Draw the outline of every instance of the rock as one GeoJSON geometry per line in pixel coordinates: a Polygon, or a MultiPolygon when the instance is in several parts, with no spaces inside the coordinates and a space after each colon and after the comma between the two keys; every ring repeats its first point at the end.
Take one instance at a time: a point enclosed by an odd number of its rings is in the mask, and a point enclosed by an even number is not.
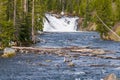
{"type": "Polygon", "coordinates": [[[24,53],[24,50],[20,49],[22,50],[19,50],[20,53],[24,53]]]}
{"type": "Polygon", "coordinates": [[[39,34],[43,34],[45,32],[39,31],[36,32],[39,34]]]}
{"type": "Polygon", "coordinates": [[[70,56],[68,54],[66,58],[66,55],[64,58],[64,62],[71,62],[72,60],[70,56]]]}
{"type": "Polygon", "coordinates": [[[45,62],[52,62],[52,60],[45,60],[45,62]]]}
{"type": "Polygon", "coordinates": [[[15,49],[9,48],[5,48],[3,52],[3,53],[2,57],[7,58],[12,57],[16,55],[15,49]]]}
{"type": "Polygon", "coordinates": [[[115,74],[114,73],[112,73],[108,75],[102,80],[119,80],[115,74]]]}
{"type": "Polygon", "coordinates": [[[96,49],[95,51],[94,49],[92,53],[97,55],[101,55],[105,54],[105,51],[101,49],[96,49]]]}
{"type": "Polygon", "coordinates": [[[9,46],[16,46],[17,44],[17,42],[11,41],[9,42],[9,46]]]}
{"type": "Polygon", "coordinates": [[[62,10],[61,15],[64,15],[64,12],[62,10]]]}
{"type": "Polygon", "coordinates": [[[35,38],[36,43],[39,42],[47,42],[45,40],[38,37],[35,38]]]}
{"type": "Polygon", "coordinates": [[[60,65],[61,64],[54,64],[56,68],[57,66],[59,69],[60,65]]]}
{"type": "Polygon", "coordinates": [[[76,65],[72,62],[69,62],[68,65],[70,67],[74,67],[76,65]]]}
{"type": "Polygon", "coordinates": [[[37,65],[42,66],[49,66],[46,64],[44,64],[40,62],[38,62],[37,65]]]}

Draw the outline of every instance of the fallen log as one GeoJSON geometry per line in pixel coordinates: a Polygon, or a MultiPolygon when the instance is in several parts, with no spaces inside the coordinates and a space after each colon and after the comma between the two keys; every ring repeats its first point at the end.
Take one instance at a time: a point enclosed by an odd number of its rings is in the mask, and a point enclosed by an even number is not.
{"type": "Polygon", "coordinates": [[[85,56],[96,57],[106,59],[115,59],[119,60],[120,58],[120,57],[114,57],[104,56],[107,54],[112,54],[116,52],[101,49],[95,49],[84,47],[72,47],[58,48],[50,48],[36,47],[14,47],[16,46],[12,47],[14,49],[21,52],[22,53],[28,51],[28,52],[32,51],[30,52],[35,52],[36,53],[37,52],[41,54],[44,53],[50,53],[51,54],[52,53],[53,54],[65,56],[67,55],[72,56],[78,56],[76,57],[81,56],[85,56]]]}
{"type": "Polygon", "coordinates": [[[11,48],[18,50],[26,50],[39,51],[53,51],[62,50],[73,51],[73,49],[77,49],[82,50],[80,49],[85,49],[85,47],[71,47],[59,48],[49,48],[37,47],[18,47],[14,46],[11,48]]]}
{"type": "Polygon", "coordinates": [[[12,47],[13,49],[20,50],[24,50],[35,51],[39,51],[37,52],[42,51],[48,51],[46,52],[51,51],[56,51],[61,49],[59,48],[44,48],[38,47],[40,48],[36,47],[12,47]]]}

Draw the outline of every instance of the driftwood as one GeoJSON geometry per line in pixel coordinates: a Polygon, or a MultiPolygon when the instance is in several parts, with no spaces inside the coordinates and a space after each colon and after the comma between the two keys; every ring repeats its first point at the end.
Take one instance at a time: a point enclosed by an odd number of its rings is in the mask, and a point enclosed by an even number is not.
{"type": "Polygon", "coordinates": [[[78,51],[78,49],[84,49],[88,47],[71,47],[59,48],[49,48],[37,47],[17,47],[13,46],[12,48],[18,50],[24,50],[37,51],[54,51],[63,50],[67,50],[68,52],[68,50],[72,52],[73,51],[79,52],[78,51]]]}
{"type": "Polygon", "coordinates": [[[58,48],[50,48],[36,47],[12,47],[13,49],[20,50],[34,51],[41,52],[41,51],[52,52],[57,52],[55,51],[67,52],[80,54],[81,53],[87,53],[85,54],[92,53],[94,55],[101,55],[109,53],[115,53],[115,52],[101,49],[94,49],[87,47],[72,47],[58,48]]]}
{"type": "Polygon", "coordinates": [[[116,52],[101,49],[95,49],[88,47],[72,47],[58,48],[50,48],[36,47],[12,47],[12,48],[17,50],[18,51],[22,51],[22,53],[25,51],[32,52],[36,52],[34,53],[39,52],[40,54],[45,53],[56,54],[60,56],[71,57],[72,55],[72,57],[87,56],[95,57],[107,59],[115,59],[119,60],[120,58],[120,57],[105,56],[106,54],[110,55],[108,54],[112,54],[116,52]]]}
{"type": "Polygon", "coordinates": [[[44,48],[38,47],[40,48],[36,47],[12,47],[13,49],[22,50],[32,50],[36,51],[47,50],[56,50],[56,48],[44,48]]]}

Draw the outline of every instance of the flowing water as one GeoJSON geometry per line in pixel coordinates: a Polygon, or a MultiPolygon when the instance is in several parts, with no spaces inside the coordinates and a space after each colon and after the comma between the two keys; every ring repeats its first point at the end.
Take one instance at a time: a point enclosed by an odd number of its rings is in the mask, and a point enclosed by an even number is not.
{"type": "MultiPolygon", "coordinates": [[[[73,17],[71,18],[63,16],[63,17],[59,19],[51,15],[47,14],[46,13],[46,17],[51,21],[49,22],[46,20],[44,24],[44,31],[49,31],[45,33],[44,34],[39,36],[41,38],[41,42],[36,44],[35,46],[40,47],[38,46],[45,47],[64,47],[77,46],[79,47],[84,46],[88,46],[92,48],[98,48],[106,50],[110,50],[114,52],[115,52],[115,54],[111,54],[105,55],[104,56],[120,57],[120,44],[119,42],[109,41],[102,40],[97,32],[77,32],[77,25],[76,21],[80,18],[76,17],[73,17]],[[63,31],[62,33],[60,32],[63,31]]],[[[63,62],[61,58],[58,58],[54,60],[55,64],[60,64],[60,66],[57,71],[54,66],[52,68],[48,74],[51,74],[51,78],[53,78],[49,80],[100,80],[106,76],[107,75],[111,73],[115,73],[119,78],[120,76],[120,60],[106,59],[98,58],[94,57],[90,57],[80,56],[77,60],[73,60],[73,61],[76,65],[75,67],[71,68],[67,67],[63,62]],[[89,66],[91,65],[100,65],[98,66],[89,66]]]]}
{"type": "MultiPolygon", "coordinates": [[[[111,59],[109,58],[107,59],[95,57],[85,56],[80,56],[76,59],[73,59],[73,63],[76,65],[73,67],[68,66],[67,63],[64,62],[64,57],[53,54],[49,54],[45,53],[44,54],[24,53],[19,53],[13,58],[7,58],[9,59],[0,58],[0,80],[101,80],[107,75],[111,73],[115,73],[119,78],[120,76],[120,60],[118,59],[111,59]],[[98,65],[99,66],[94,66],[94,65],[98,65]]],[[[99,48],[107,50],[110,50],[115,52],[115,54],[111,54],[107,55],[104,56],[109,56],[116,57],[120,58],[120,42],[108,41],[102,40],[97,32],[76,32],[76,27],[71,26],[72,28],[71,30],[71,28],[65,32],[56,32],[57,31],[65,30],[63,28],[57,29],[56,28],[57,24],[56,23],[55,29],[51,28],[50,24],[46,23],[48,25],[46,29],[43,30],[45,31],[49,31],[48,27],[50,30],[55,31],[55,32],[45,32],[42,34],[37,36],[39,37],[41,41],[40,42],[35,44],[34,47],[58,47],[63,47],[80,46],[88,46],[92,48],[99,48]],[[75,31],[75,32],[67,32],[70,30],[75,31]]],[[[73,24],[75,23],[73,22],[69,22],[73,24]]],[[[74,21],[76,20],[75,18],[74,21]]]]}
{"type": "Polygon", "coordinates": [[[75,32],[77,29],[77,20],[80,18],[76,17],[72,17],[62,16],[54,14],[45,14],[46,18],[45,20],[44,18],[44,26],[43,31],[50,32],[75,32]],[[55,16],[59,16],[60,18],[55,17],[55,16]]]}
{"type": "MultiPolygon", "coordinates": [[[[61,67],[57,70],[53,66],[51,70],[53,71],[49,73],[52,74],[56,74],[52,76],[53,80],[99,80],[105,76],[106,75],[111,73],[115,73],[116,75],[120,77],[120,60],[106,59],[99,58],[93,57],[88,57],[82,56],[77,60],[73,60],[73,61],[76,65],[76,66],[72,68],[66,67],[67,66],[63,63],[62,58],[59,58],[55,59],[53,63],[60,64],[61,67]],[[98,67],[92,66],[88,66],[91,65],[104,65],[102,66],[96,66],[98,67]],[[57,79],[56,77],[57,75],[57,79]]],[[[58,32],[55,32],[51,33],[44,33],[44,34],[39,36],[43,41],[39,43],[38,43],[34,46],[40,47],[38,46],[45,47],[62,47],[79,46],[88,46],[94,48],[99,48],[101,49],[114,51],[117,53],[113,54],[109,54],[109,56],[116,57],[120,57],[120,44],[119,42],[109,41],[102,40],[97,32],[66,32],[62,33],[58,32]]]]}
{"type": "Polygon", "coordinates": [[[60,47],[75,46],[86,46],[97,47],[105,49],[113,50],[117,50],[119,53],[120,47],[119,48],[120,44],[119,42],[118,42],[103,40],[100,38],[99,33],[95,32],[65,32],[59,33],[61,32],[48,32],[44,33],[45,34],[38,36],[41,38],[42,42],[37,44],[37,46],[46,47],[60,47]]]}

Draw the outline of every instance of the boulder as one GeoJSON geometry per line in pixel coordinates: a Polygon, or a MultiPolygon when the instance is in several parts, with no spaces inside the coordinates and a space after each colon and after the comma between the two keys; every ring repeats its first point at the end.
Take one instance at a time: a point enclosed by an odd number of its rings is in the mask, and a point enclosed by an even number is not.
{"type": "Polygon", "coordinates": [[[116,75],[113,73],[112,73],[108,75],[102,80],[120,80],[120,79],[118,79],[116,75]]]}
{"type": "Polygon", "coordinates": [[[43,34],[45,32],[41,31],[37,31],[38,34],[43,34]]]}
{"type": "Polygon", "coordinates": [[[15,49],[9,48],[5,48],[3,52],[3,53],[2,57],[7,58],[12,57],[16,55],[15,49]]]}
{"type": "Polygon", "coordinates": [[[69,62],[68,65],[70,67],[74,67],[76,65],[72,62],[69,62]]]}

